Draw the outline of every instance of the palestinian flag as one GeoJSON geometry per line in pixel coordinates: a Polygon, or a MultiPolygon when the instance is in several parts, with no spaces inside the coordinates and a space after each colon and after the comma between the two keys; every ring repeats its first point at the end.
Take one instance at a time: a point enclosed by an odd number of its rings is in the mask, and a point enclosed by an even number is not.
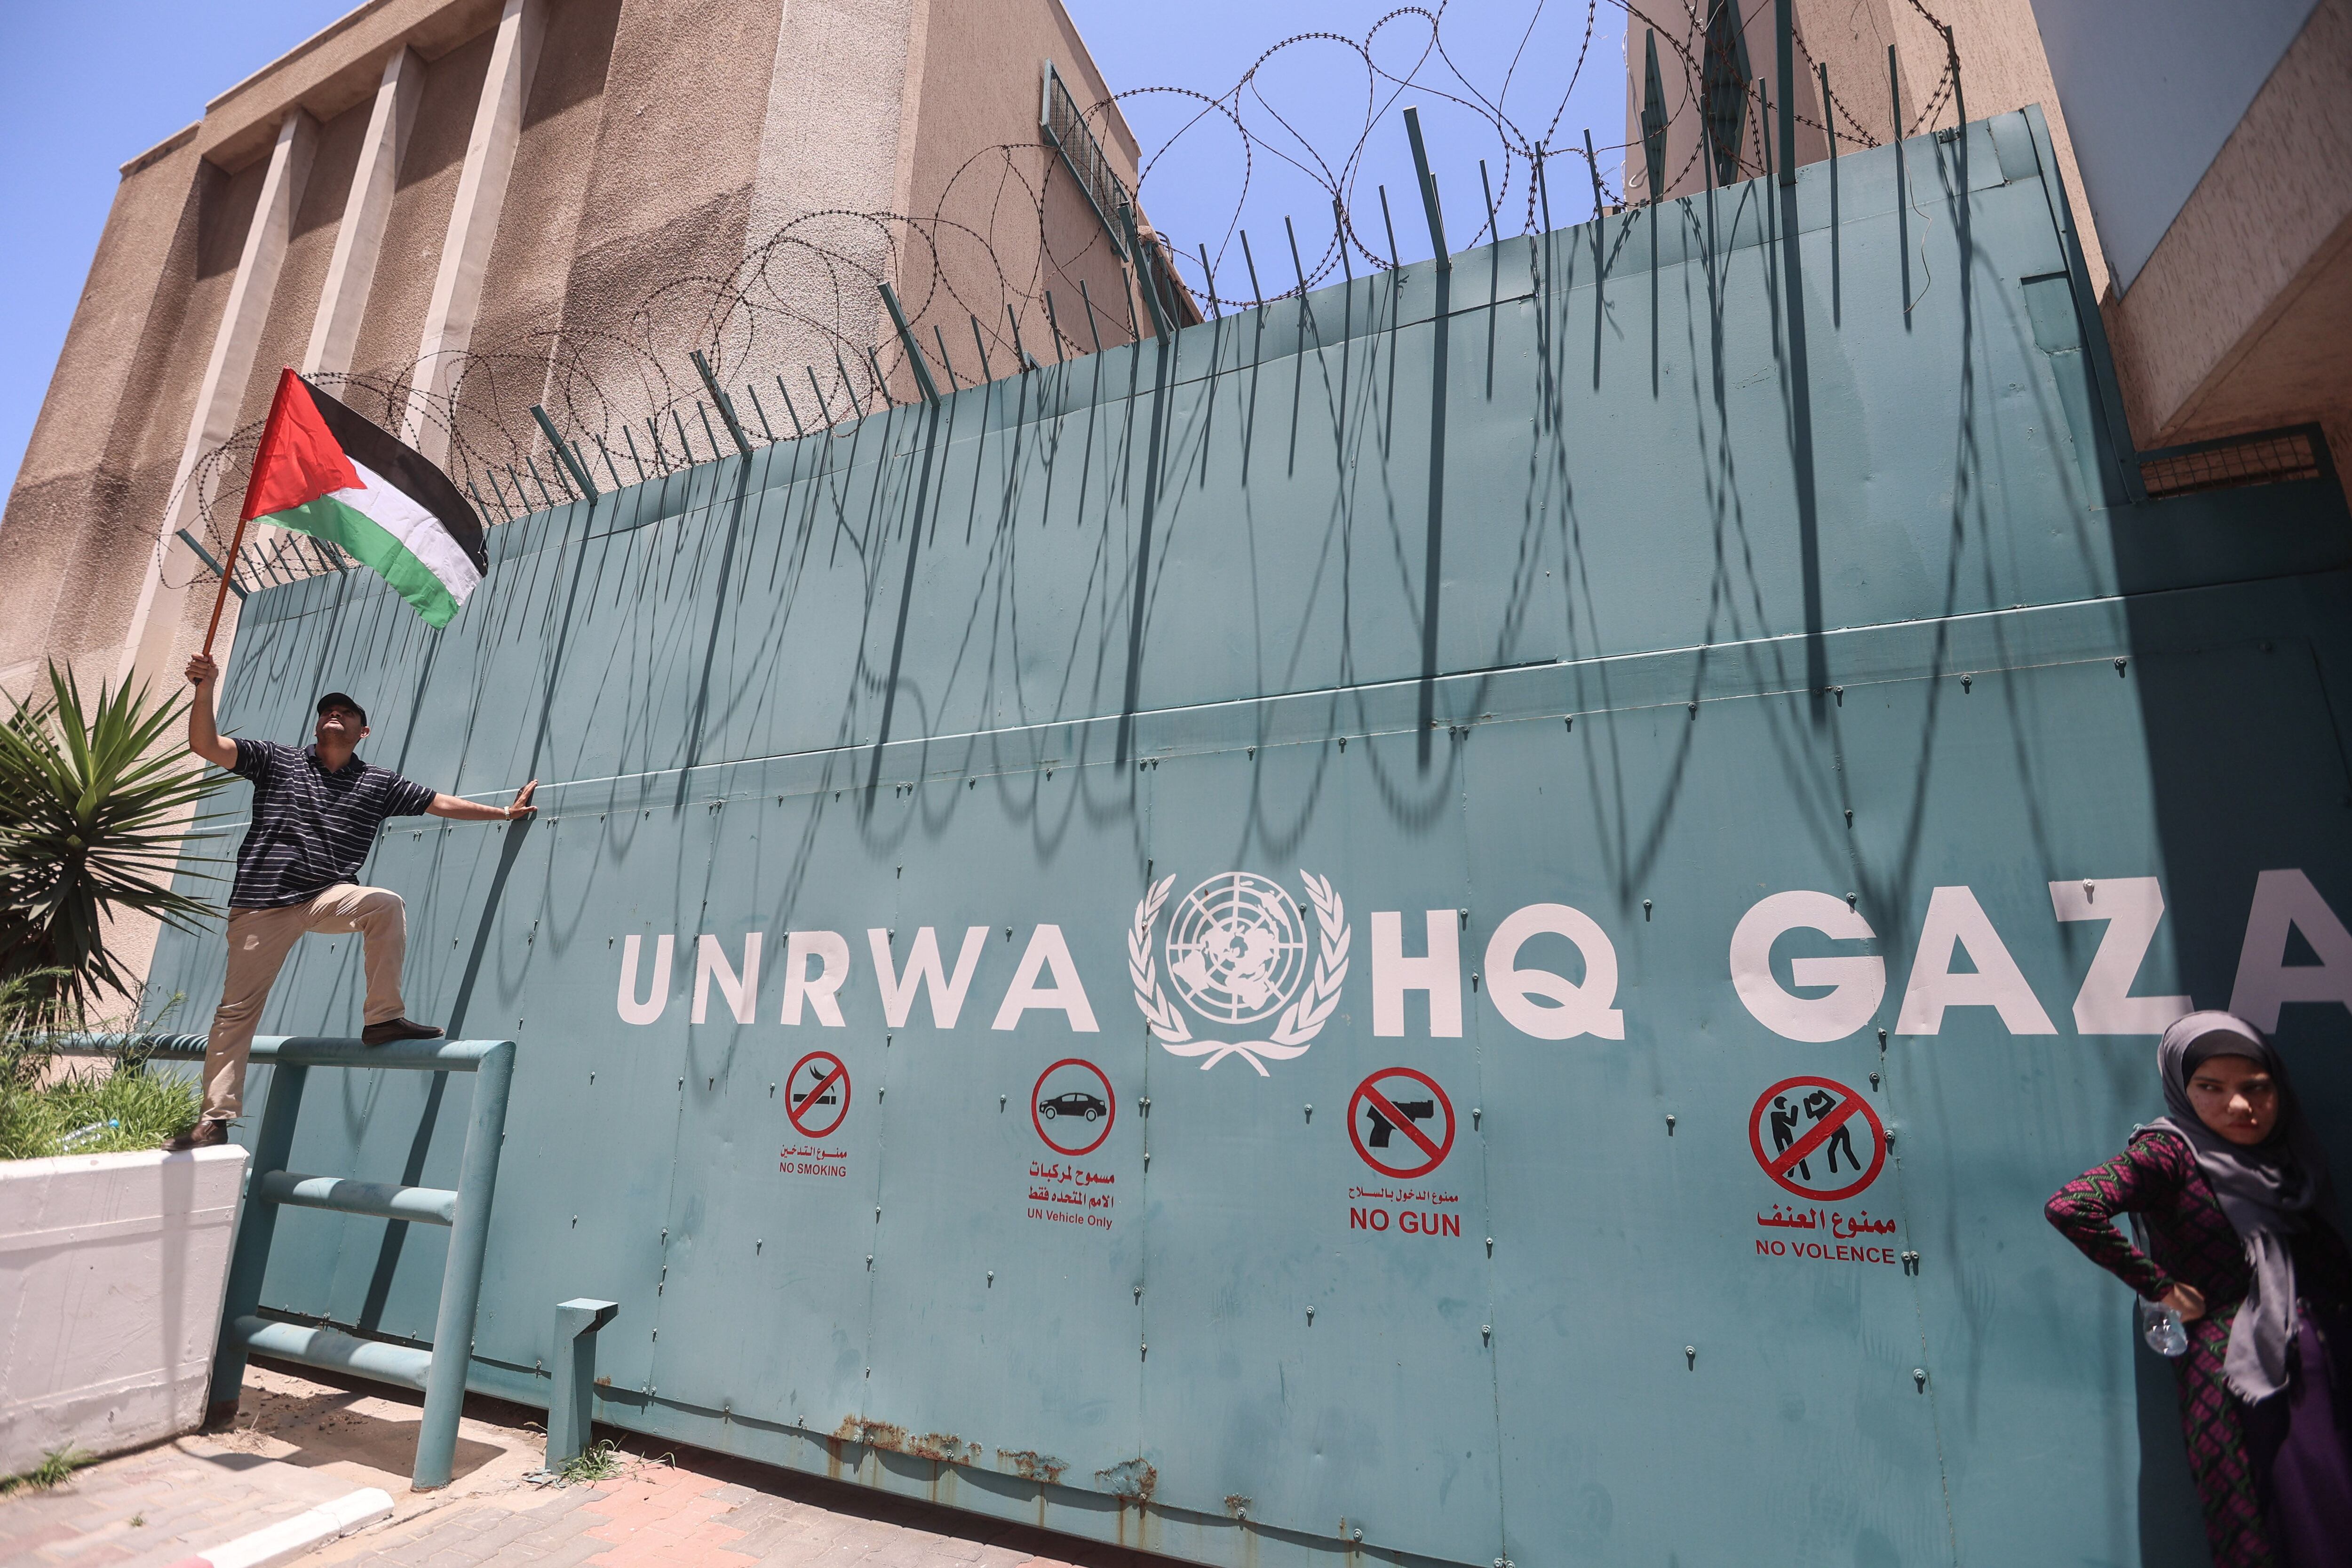
{"type": "Polygon", "coordinates": [[[483,529],[476,514],[451,479],[423,456],[288,369],[283,372],[255,458],[240,523],[259,521],[329,541],[379,574],[436,628],[446,626],[482,580],[488,568],[483,529]]]}

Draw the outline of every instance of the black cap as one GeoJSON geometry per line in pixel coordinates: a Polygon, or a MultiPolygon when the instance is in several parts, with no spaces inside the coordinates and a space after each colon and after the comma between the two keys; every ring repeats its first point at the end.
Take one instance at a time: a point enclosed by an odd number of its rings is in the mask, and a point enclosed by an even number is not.
{"type": "Polygon", "coordinates": [[[353,699],[347,694],[340,691],[333,691],[321,696],[318,700],[315,711],[321,717],[331,709],[338,708],[349,710],[358,714],[364,728],[367,724],[367,716],[364,709],[353,699]]]}

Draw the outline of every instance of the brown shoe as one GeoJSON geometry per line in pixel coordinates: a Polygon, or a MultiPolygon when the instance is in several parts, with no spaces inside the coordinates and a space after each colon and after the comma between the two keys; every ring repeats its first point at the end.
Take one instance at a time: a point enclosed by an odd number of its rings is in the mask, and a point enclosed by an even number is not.
{"type": "Polygon", "coordinates": [[[229,1118],[206,1115],[163,1145],[165,1152],[181,1152],[222,1146],[228,1142],[229,1118]]]}
{"type": "Polygon", "coordinates": [[[443,1030],[436,1026],[412,1022],[403,1017],[366,1026],[361,1036],[362,1045],[371,1047],[407,1040],[436,1039],[443,1036],[443,1030]]]}

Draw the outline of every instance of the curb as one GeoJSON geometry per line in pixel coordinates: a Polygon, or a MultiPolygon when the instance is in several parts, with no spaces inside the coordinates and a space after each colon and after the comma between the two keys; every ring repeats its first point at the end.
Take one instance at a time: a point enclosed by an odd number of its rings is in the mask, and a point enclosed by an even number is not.
{"type": "Polygon", "coordinates": [[[268,1527],[171,1563],[168,1568],[268,1568],[294,1560],[318,1544],[391,1515],[394,1506],[390,1496],[378,1488],[359,1489],[268,1527]]]}

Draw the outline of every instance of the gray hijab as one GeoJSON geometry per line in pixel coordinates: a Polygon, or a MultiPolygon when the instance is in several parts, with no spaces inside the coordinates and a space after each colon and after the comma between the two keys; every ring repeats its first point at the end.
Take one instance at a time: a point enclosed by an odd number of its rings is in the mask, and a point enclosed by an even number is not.
{"type": "Polygon", "coordinates": [[[2246,1250],[2253,1279],[2232,1326],[2223,1364],[2224,1384],[2239,1397],[2254,1403],[2279,1392],[2288,1384],[2287,1352],[2296,1331],[2295,1284],[2291,1241],[2331,1197],[2326,1162],[2290,1086],[2283,1062],[2270,1042],[2252,1026],[2224,1011],[2189,1014],[2169,1026],[2159,1043],[2158,1062],[2168,1115],[2148,1125],[2168,1131],[2187,1143],[2246,1250]],[[2224,1054],[2249,1058],[2272,1076],[2279,1089],[2280,1115],[2272,1135],[2258,1146],[2238,1146],[2204,1125],[2189,1098],[2187,1083],[2201,1062],[2224,1054]]]}

